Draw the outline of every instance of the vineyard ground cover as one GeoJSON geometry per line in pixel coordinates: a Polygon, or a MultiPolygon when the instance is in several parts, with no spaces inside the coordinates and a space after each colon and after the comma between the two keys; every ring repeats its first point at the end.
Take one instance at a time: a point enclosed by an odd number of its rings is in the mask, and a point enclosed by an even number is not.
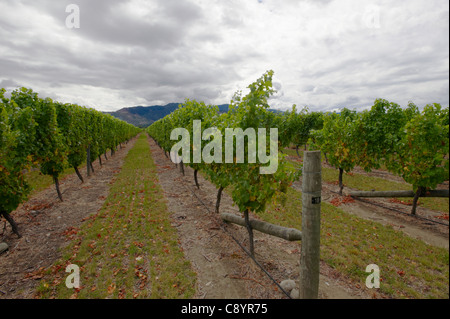
{"type": "Polygon", "coordinates": [[[74,172],[61,181],[61,189],[65,197],[65,201],[60,203],[53,185],[49,185],[41,191],[36,193],[26,202],[21,205],[13,214],[22,232],[23,237],[19,239],[16,235],[12,233],[9,224],[5,230],[2,224],[0,231],[0,241],[6,242],[11,249],[0,256],[0,299],[9,299],[16,298],[25,299],[34,297],[35,289],[43,275],[43,270],[48,267],[60,257],[60,248],[66,244],[66,234],[80,226],[84,219],[97,212],[102,206],[108,194],[110,188],[121,168],[125,157],[134,144],[136,139],[133,139],[108,160],[103,162],[103,167],[97,161],[93,164],[96,172],[87,179],[83,171],[82,173],[86,183],[82,184],[74,172]]]}
{"type": "Polygon", "coordinates": [[[64,249],[62,258],[51,267],[49,277],[45,277],[39,288],[43,299],[53,296],[57,298],[104,299],[182,299],[189,298],[194,294],[196,275],[192,272],[190,263],[184,259],[183,252],[180,248],[175,228],[170,225],[170,219],[156,173],[156,167],[152,159],[146,135],[142,134],[128,154],[104,204],[97,214],[91,216],[73,237],[70,244],[64,249]],[[82,288],[78,291],[67,289],[64,284],[65,273],[64,268],[67,263],[79,264],[82,270],[82,288]],[[60,283],[55,284],[56,277],[60,283]]]}
{"type": "MultiPolygon", "coordinates": [[[[245,228],[230,224],[224,224],[218,215],[214,213],[217,190],[213,184],[205,180],[202,173],[198,174],[200,189],[195,186],[194,177],[194,171],[189,167],[185,167],[185,177],[181,174],[178,168],[164,156],[162,150],[151,140],[151,147],[153,156],[158,168],[160,182],[168,202],[169,209],[173,214],[173,224],[178,230],[182,247],[198,275],[196,298],[267,298],[272,299],[287,298],[277,287],[255,264],[240,248],[229,235],[220,228],[221,224],[236,237],[248,249],[248,235],[245,228]],[[197,197],[210,208],[205,208],[197,197]]],[[[288,241],[254,231],[256,258],[278,283],[286,279],[293,279],[298,279],[301,243],[288,241]]],[[[346,277],[322,262],[321,267],[319,298],[328,299],[338,298],[345,299],[372,298],[370,292],[357,286],[346,277]]],[[[220,207],[221,212],[239,214],[238,209],[233,203],[228,192],[224,192],[220,207]]]]}

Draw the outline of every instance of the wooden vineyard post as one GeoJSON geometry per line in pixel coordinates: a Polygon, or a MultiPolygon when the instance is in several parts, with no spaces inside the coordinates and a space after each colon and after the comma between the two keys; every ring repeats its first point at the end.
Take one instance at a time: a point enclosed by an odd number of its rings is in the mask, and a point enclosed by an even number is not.
{"type": "Polygon", "coordinates": [[[304,152],[304,159],[302,181],[302,243],[300,261],[299,297],[302,299],[318,299],[320,264],[320,221],[322,180],[321,175],[321,151],[315,151],[313,152],[304,152]]]}
{"type": "Polygon", "coordinates": [[[90,145],[89,143],[87,150],[87,176],[90,176],[91,175],[91,171],[90,162],[91,161],[90,156],[90,145]]]}

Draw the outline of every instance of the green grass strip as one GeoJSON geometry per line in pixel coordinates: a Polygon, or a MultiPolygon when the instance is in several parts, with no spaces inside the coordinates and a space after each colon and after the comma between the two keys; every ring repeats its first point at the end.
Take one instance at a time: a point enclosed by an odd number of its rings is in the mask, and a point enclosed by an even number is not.
{"type": "Polygon", "coordinates": [[[156,166],[153,161],[146,135],[142,134],[128,154],[121,170],[105,201],[102,209],[83,224],[80,230],[75,230],[70,243],[64,250],[62,258],[49,270],[37,290],[42,298],[90,298],[125,298],[179,299],[191,298],[195,293],[196,276],[179,245],[177,230],[172,226],[163,193],[158,181],[156,166]],[[74,264],[80,266],[80,290],[67,289],[65,282],[68,275],[65,271],[66,264],[74,264]]]}

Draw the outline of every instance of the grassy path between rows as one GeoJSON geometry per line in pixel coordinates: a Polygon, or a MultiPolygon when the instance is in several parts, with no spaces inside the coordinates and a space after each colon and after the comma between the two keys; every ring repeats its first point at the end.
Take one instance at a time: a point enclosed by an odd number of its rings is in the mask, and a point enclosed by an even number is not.
{"type": "Polygon", "coordinates": [[[105,298],[129,299],[138,298],[170,299],[185,298],[192,298],[195,293],[196,274],[192,270],[190,262],[185,259],[179,244],[176,229],[171,226],[169,214],[161,187],[159,186],[156,168],[152,158],[146,134],[142,134],[129,152],[119,173],[101,210],[84,222],[80,229],[69,229],[66,234],[70,241],[68,246],[63,250],[61,259],[48,269],[38,288],[38,295],[42,298],[78,298],[82,299],[105,298]],[[80,289],[66,288],[66,279],[70,274],[65,272],[67,264],[77,265],[80,270],[80,289]]]}

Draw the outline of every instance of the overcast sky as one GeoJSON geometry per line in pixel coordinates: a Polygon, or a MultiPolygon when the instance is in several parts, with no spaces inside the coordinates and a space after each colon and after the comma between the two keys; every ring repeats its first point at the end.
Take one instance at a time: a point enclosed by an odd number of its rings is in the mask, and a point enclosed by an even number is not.
{"type": "Polygon", "coordinates": [[[443,0],[155,0],[0,0],[0,86],[11,90],[18,86],[25,86],[59,101],[76,103],[104,111],[113,111],[124,107],[182,102],[187,98],[218,104],[228,103],[237,90],[242,90],[268,70],[275,71],[274,85],[278,92],[270,102],[273,108],[287,109],[296,103],[299,107],[308,106],[310,110],[330,110],[343,107],[362,109],[372,105],[376,98],[383,98],[404,106],[411,100],[419,106],[431,103],[449,104],[449,1],[443,0]],[[70,28],[76,21],[76,11],[65,10],[70,3],[79,7],[80,28],[70,28]]]}

